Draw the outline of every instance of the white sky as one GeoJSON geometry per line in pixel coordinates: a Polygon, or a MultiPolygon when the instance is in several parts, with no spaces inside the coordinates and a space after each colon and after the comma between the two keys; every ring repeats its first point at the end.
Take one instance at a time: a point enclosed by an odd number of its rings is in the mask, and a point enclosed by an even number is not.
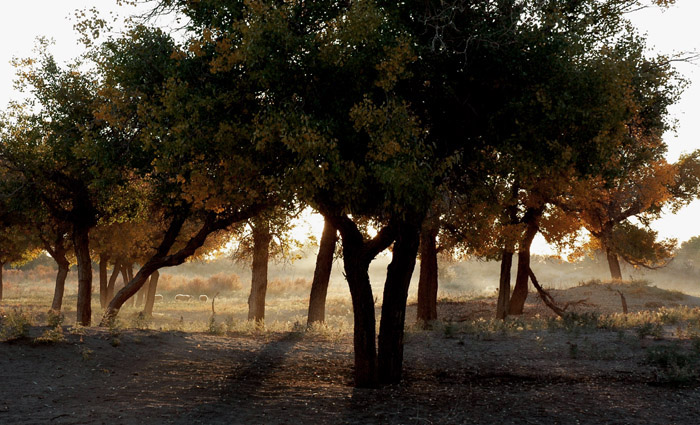
{"type": "MultiPolygon", "coordinates": [[[[3,42],[0,52],[0,108],[4,108],[11,99],[20,97],[13,89],[14,70],[10,64],[11,58],[31,56],[36,37],[45,36],[55,40],[55,45],[50,49],[59,61],[67,61],[81,52],[81,46],[73,29],[73,10],[96,7],[106,18],[111,11],[127,16],[134,8],[118,7],[115,0],[31,0],[13,1],[5,0],[0,7],[0,38],[3,42]]],[[[700,25],[696,22],[700,14],[700,0],[677,0],[677,5],[663,12],[656,8],[635,12],[631,17],[633,21],[648,38],[648,44],[654,51],[666,53],[700,50],[700,25]]],[[[681,153],[700,149],[700,69],[695,65],[680,63],[676,66],[691,83],[684,93],[680,102],[672,108],[671,113],[678,121],[678,134],[666,134],[666,141],[669,146],[669,161],[675,161],[681,153]]],[[[675,215],[668,214],[653,225],[662,237],[675,237],[681,242],[700,234],[700,201],[696,201],[675,215]]],[[[547,252],[543,239],[538,239],[532,249],[537,252],[547,252]]]]}

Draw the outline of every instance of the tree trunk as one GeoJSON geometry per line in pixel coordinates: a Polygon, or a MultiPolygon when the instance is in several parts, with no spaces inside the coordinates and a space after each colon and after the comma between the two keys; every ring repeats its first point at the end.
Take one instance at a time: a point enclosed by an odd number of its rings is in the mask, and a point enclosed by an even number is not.
{"type": "Polygon", "coordinates": [[[354,371],[355,387],[376,387],[378,382],[377,369],[376,334],[376,326],[374,302],[368,271],[371,261],[381,252],[390,246],[394,239],[394,226],[391,224],[381,229],[375,237],[368,241],[364,241],[363,236],[354,222],[347,215],[332,215],[327,217],[341,234],[343,251],[343,260],[346,279],[348,283],[353,306],[354,328],[353,332],[354,354],[354,371]]]}
{"type": "Polygon", "coordinates": [[[121,269],[121,263],[120,259],[116,259],[114,264],[113,269],[108,282],[106,294],[107,304],[113,299],[115,291],[115,285],[121,269]]]}
{"type": "Polygon", "coordinates": [[[542,210],[533,210],[526,213],[526,219],[527,227],[518,254],[518,266],[516,278],[516,283],[510,301],[509,310],[509,314],[514,315],[519,315],[523,313],[524,305],[528,295],[528,285],[530,265],[530,250],[532,242],[538,231],[538,226],[537,221],[542,210]]]}
{"type": "Polygon", "coordinates": [[[406,304],[409,287],[417,256],[420,239],[421,228],[420,224],[410,223],[402,223],[392,253],[392,260],[388,267],[384,291],[378,343],[378,352],[379,380],[380,384],[392,384],[400,382],[402,374],[403,352],[403,344],[406,304]]]}
{"type": "Polygon", "coordinates": [[[73,231],[73,243],[78,265],[78,288],[77,311],[77,322],[83,326],[90,326],[92,313],[91,306],[92,284],[92,267],[89,249],[89,227],[81,224],[74,224],[73,231]]]}
{"type": "Polygon", "coordinates": [[[611,274],[611,278],[618,281],[622,279],[621,269],[619,261],[617,254],[610,249],[606,247],[606,254],[610,272],[611,274]]]}
{"type": "Polygon", "coordinates": [[[354,370],[355,386],[360,387],[376,387],[377,383],[376,323],[374,301],[368,272],[369,264],[364,262],[360,253],[361,245],[350,248],[343,235],[343,260],[346,277],[350,290],[353,307],[354,327],[354,370]]]}
{"type": "Polygon", "coordinates": [[[510,306],[511,274],[513,252],[506,249],[503,249],[500,272],[499,287],[496,318],[504,320],[507,317],[510,306]]]}
{"type": "Polygon", "coordinates": [[[4,263],[0,262],[0,301],[4,300],[3,299],[3,275],[4,263]]]}
{"type": "Polygon", "coordinates": [[[150,281],[148,285],[148,290],[146,298],[145,306],[143,312],[145,317],[151,317],[152,315],[155,299],[156,290],[159,277],[159,271],[157,270],[151,274],[150,281]]]}
{"type": "Polygon", "coordinates": [[[109,256],[105,254],[100,254],[99,259],[99,275],[100,279],[99,283],[100,287],[100,300],[101,308],[104,309],[108,302],[107,296],[108,276],[107,269],[109,258],[109,256]]]}
{"type": "Polygon", "coordinates": [[[270,233],[269,222],[262,220],[256,220],[253,226],[253,250],[252,273],[251,290],[248,301],[249,307],[248,320],[254,320],[258,322],[264,321],[265,309],[265,302],[268,279],[269,246],[272,239],[270,233]]]}
{"type": "Polygon", "coordinates": [[[329,220],[325,220],[317,258],[311,290],[307,320],[307,326],[315,322],[325,322],[325,309],[327,293],[337,239],[337,232],[329,220]]]}
{"type": "Polygon", "coordinates": [[[58,268],[56,279],[54,294],[51,309],[56,312],[61,311],[62,307],[62,302],[64,295],[65,283],[69,270],[70,265],[64,254],[62,259],[55,258],[58,268]]]}
{"type": "Polygon", "coordinates": [[[422,230],[420,237],[420,272],[418,288],[417,317],[418,322],[428,323],[437,319],[437,302],[438,280],[437,248],[436,244],[437,230],[422,230]]]}

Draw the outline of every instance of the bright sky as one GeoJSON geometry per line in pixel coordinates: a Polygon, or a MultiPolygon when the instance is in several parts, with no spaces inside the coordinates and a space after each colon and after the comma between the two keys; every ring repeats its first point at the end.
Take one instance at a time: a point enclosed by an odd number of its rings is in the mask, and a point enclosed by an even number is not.
{"type": "MultiPolygon", "coordinates": [[[[127,16],[134,8],[118,7],[115,0],[23,0],[19,1],[3,1],[0,7],[0,39],[4,40],[0,53],[0,108],[4,108],[10,100],[19,98],[13,89],[14,70],[10,64],[11,58],[31,56],[36,37],[45,36],[55,40],[55,45],[51,50],[59,61],[66,61],[82,52],[73,28],[73,12],[77,9],[96,7],[106,18],[111,11],[127,16]]],[[[700,0],[678,0],[675,6],[663,12],[656,8],[635,12],[631,17],[633,21],[648,37],[649,45],[657,52],[669,53],[687,51],[700,51],[700,26],[696,23],[700,14],[700,0]]],[[[669,146],[669,160],[675,161],[681,153],[700,149],[700,119],[697,115],[700,110],[700,70],[697,65],[680,63],[676,66],[691,82],[679,103],[672,108],[671,113],[678,121],[677,134],[666,134],[666,140],[669,146]]],[[[675,215],[670,214],[653,224],[662,237],[673,237],[683,241],[700,234],[700,200],[695,202],[675,215]]],[[[536,240],[534,251],[543,253],[547,251],[543,240],[536,240]]]]}

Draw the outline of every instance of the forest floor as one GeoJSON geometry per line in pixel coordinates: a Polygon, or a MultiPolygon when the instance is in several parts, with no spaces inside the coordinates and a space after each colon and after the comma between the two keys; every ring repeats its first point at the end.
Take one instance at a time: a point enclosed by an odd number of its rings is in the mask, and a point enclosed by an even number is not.
{"type": "MultiPolygon", "coordinates": [[[[585,285],[551,293],[560,304],[572,301],[577,312],[565,320],[555,319],[533,294],[528,300],[525,316],[502,322],[490,319],[495,302],[493,298],[441,303],[439,313],[444,320],[429,330],[407,326],[403,383],[383,389],[357,389],[352,386],[352,334],[345,331],[291,329],[287,331],[199,332],[64,327],[62,335],[47,334],[48,326],[33,326],[20,338],[0,344],[0,424],[305,424],[464,424],[563,424],[586,423],[625,424],[696,424],[700,414],[700,299],[643,285],[621,287],[628,303],[629,315],[620,315],[620,298],[614,285],[585,285]]],[[[408,314],[411,322],[416,309],[410,306],[408,314]]]]}

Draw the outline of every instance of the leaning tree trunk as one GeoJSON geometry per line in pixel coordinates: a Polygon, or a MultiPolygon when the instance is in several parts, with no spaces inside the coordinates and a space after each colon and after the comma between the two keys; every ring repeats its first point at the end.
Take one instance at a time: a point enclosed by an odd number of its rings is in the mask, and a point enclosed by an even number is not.
{"type": "Polygon", "coordinates": [[[115,291],[115,287],[116,281],[120,273],[121,267],[121,263],[120,259],[117,259],[113,267],[113,270],[109,278],[106,293],[107,304],[113,299],[115,291]]]}
{"type": "Polygon", "coordinates": [[[92,268],[89,247],[89,227],[79,224],[75,224],[73,230],[73,243],[78,265],[78,288],[77,311],[77,322],[83,326],[90,326],[92,312],[91,307],[92,285],[92,268]]]}
{"type": "Polygon", "coordinates": [[[329,220],[325,220],[314,272],[314,275],[311,289],[307,321],[307,326],[315,322],[325,322],[325,309],[327,293],[337,239],[337,232],[329,220]]]}
{"type": "Polygon", "coordinates": [[[403,223],[393,247],[392,260],[388,267],[384,291],[378,343],[378,352],[379,380],[380,384],[392,384],[400,382],[402,375],[403,351],[403,344],[406,304],[411,277],[414,269],[420,240],[420,224],[403,223]]]}
{"type": "Polygon", "coordinates": [[[619,262],[618,255],[610,249],[606,247],[606,255],[612,279],[617,281],[622,280],[621,268],[619,262]]]}
{"type": "Polygon", "coordinates": [[[151,317],[152,315],[155,299],[156,290],[159,277],[159,271],[157,270],[152,273],[150,277],[150,281],[148,285],[148,291],[146,297],[145,307],[144,308],[143,313],[145,317],[151,317]]]}
{"type": "Polygon", "coordinates": [[[265,302],[268,279],[269,245],[272,239],[270,233],[269,222],[262,220],[257,220],[253,226],[253,250],[252,273],[251,290],[248,301],[249,307],[248,320],[254,320],[258,322],[264,321],[265,309],[265,302]]]}
{"type": "Polygon", "coordinates": [[[513,252],[507,249],[503,249],[502,255],[500,272],[499,287],[496,318],[504,320],[507,316],[510,306],[511,274],[513,252]]]}
{"type": "Polygon", "coordinates": [[[437,302],[438,280],[437,245],[436,243],[437,230],[422,230],[420,237],[420,272],[418,288],[417,315],[417,321],[422,322],[426,324],[437,319],[437,302]]]}
{"type": "Polygon", "coordinates": [[[101,308],[104,309],[109,301],[107,297],[108,275],[107,268],[108,266],[109,256],[105,254],[100,254],[99,259],[99,270],[100,300],[101,308]]]}
{"type": "Polygon", "coordinates": [[[537,218],[528,220],[526,231],[518,255],[518,266],[515,286],[510,301],[509,310],[509,314],[514,315],[519,315],[523,313],[524,305],[528,295],[528,284],[530,265],[530,251],[533,240],[538,231],[537,218]]]}
{"type": "Polygon", "coordinates": [[[61,311],[63,298],[64,297],[65,283],[69,270],[70,265],[64,255],[62,255],[61,258],[55,258],[58,268],[56,279],[54,294],[52,302],[52,310],[57,312],[61,311]]]}

